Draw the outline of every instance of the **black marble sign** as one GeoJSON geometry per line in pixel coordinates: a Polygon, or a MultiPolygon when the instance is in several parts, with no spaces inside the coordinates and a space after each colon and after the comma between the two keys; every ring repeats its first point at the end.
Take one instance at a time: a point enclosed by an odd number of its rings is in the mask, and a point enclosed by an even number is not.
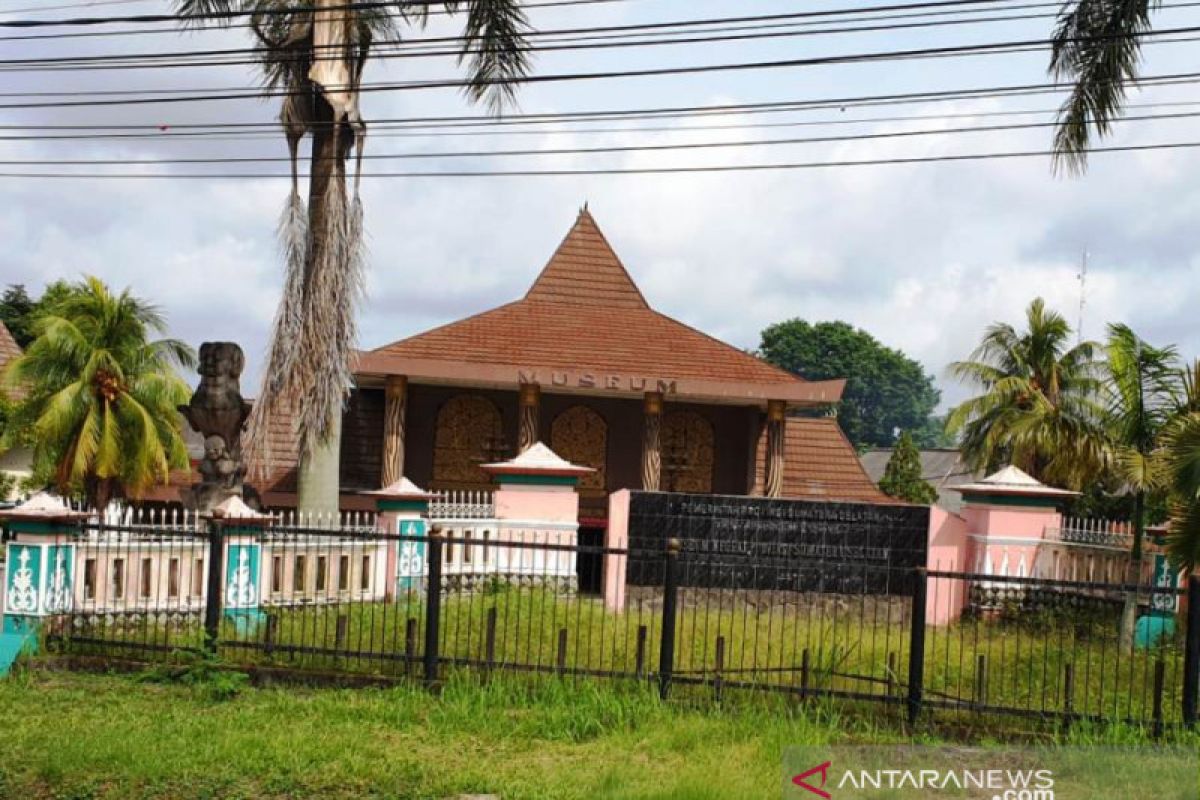
{"type": "Polygon", "coordinates": [[[680,586],[715,588],[890,594],[909,594],[913,569],[926,563],[929,520],[929,507],[649,492],[633,492],[630,499],[628,584],[661,586],[666,540],[677,537],[683,543],[678,576],[680,586]]]}

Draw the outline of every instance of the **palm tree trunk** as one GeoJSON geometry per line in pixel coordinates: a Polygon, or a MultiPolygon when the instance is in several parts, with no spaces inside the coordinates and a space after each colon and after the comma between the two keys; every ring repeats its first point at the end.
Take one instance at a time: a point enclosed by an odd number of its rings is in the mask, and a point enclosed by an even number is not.
{"type": "Polygon", "coordinates": [[[92,478],[85,486],[85,491],[89,505],[96,511],[102,513],[113,498],[115,491],[115,480],[108,478],[92,478]]]}
{"type": "MultiPolygon", "coordinates": [[[[1139,491],[1135,494],[1133,539],[1126,577],[1126,583],[1135,584],[1141,579],[1142,553],[1142,543],[1145,527],[1145,491],[1139,491]]],[[[1136,630],[1138,600],[1136,592],[1126,592],[1120,626],[1120,642],[1122,649],[1132,649],[1136,630]]]]}
{"type": "MultiPolygon", "coordinates": [[[[315,281],[314,270],[329,262],[325,256],[326,250],[335,244],[329,241],[327,224],[329,191],[331,181],[346,180],[344,171],[338,169],[339,144],[333,109],[319,92],[315,92],[315,102],[309,192],[309,231],[310,239],[304,283],[306,293],[304,307],[307,313],[313,313],[314,303],[321,301],[308,294],[315,281]]],[[[313,446],[307,454],[302,447],[298,468],[298,509],[307,513],[333,513],[339,510],[339,479],[341,408],[332,412],[335,419],[327,437],[313,446]]]]}
{"type": "Polygon", "coordinates": [[[339,510],[340,448],[341,416],[339,412],[329,439],[316,445],[308,456],[301,458],[298,473],[298,510],[307,514],[334,514],[339,510]]]}

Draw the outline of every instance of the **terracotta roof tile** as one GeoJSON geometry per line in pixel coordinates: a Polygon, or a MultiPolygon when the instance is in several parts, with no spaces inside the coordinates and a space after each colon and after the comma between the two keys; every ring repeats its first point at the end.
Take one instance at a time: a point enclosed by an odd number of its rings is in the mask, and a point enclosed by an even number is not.
{"type": "MultiPolygon", "coordinates": [[[[0,324],[0,374],[12,360],[22,355],[22,350],[2,321],[0,324]]],[[[7,391],[10,399],[19,400],[23,397],[23,392],[18,390],[7,391]]]]}
{"type": "MultiPolygon", "coordinates": [[[[890,503],[897,502],[882,493],[869,478],[862,466],[853,447],[834,418],[789,417],[786,421],[783,497],[890,503]]],[[[761,494],[765,481],[766,430],[758,441],[754,494],[761,494]]]]}
{"type": "Polygon", "coordinates": [[[22,350],[13,337],[3,322],[0,322],[0,369],[6,367],[9,362],[22,354],[22,350]]]}
{"type": "Polygon", "coordinates": [[[385,346],[374,352],[407,358],[482,363],[517,363],[567,370],[589,369],[604,373],[763,384],[797,384],[803,379],[651,309],[586,209],[523,299],[385,346]]]}
{"type": "Polygon", "coordinates": [[[627,308],[649,309],[648,304],[588,211],[584,209],[580,213],[577,220],[526,295],[525,300],[627,308]]]}

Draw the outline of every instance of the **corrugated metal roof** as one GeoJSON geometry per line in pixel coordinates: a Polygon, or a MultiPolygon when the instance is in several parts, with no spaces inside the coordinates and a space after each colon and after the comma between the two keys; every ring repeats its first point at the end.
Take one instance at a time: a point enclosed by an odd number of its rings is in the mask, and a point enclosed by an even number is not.
{"type": "MultiPolygon", "coordinates": [[[[919,450],[922,469],[922,478],[934,486],[938,493],[937,505],[957,514],[962,504],[961,494],[952,488],[976,480],[983,474],[972,470],[965,462],[959,450],[950,448],[919,450]]],[[[876,486],[882,478],[892,453],[891,448],[874,448],[860,455],[861,464],[876,486]]]]}

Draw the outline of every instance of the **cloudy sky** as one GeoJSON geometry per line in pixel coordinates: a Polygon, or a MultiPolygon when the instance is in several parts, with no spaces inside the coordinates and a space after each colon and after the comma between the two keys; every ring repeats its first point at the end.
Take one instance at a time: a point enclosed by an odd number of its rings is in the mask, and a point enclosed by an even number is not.
{"type": "MultiPolygon", "coordinates": [[[[793,317],[846,320],[919,359],[953,401],[963,390],[943,380],[946,362],[964,356],[990,321],[1013,320],[1037,294],[1075,320],[1080,306],[1080,255],[1089,252],[1084,333],[1097,337],[1107,321],[1124,320],[1156,344],[1174,342],[1186,356],[1200,355],[1198,240],[1200,152],[1177,149],[1095,155],[1085,178],[1054,177],[1047,158],[679,175],[367,178],[363,187],[369,233],[369,296],[361,312],[361,345],[372,347],[513,299],[533,280],[585,201],[650,301],[665,312],[741,347],[754,347],[765,324],[793,317]]],[[[161,304],[175,334],[196,344],[207,339],[237,339],[249,354],[247,386],[254,384],[282,279],[274,232],[287,184],[279,179],[43,179],[0,177],[0,236],[8,244],[0,261],[0,283],[22,283],[35,293],[48,281],[91,273],[161,304]]],[[[161,104],[20,108],[13,105],[96,99],[85,94],[31,98],[18,93],[243,88],[258,80],[251,66],[93,72],[6,68],[0,126],[145,124],[167,126],[161,137],[120,140],[0,139],[0,161],[284,156],[284,140],[273,133],[241,139],[171,137],[179,124],[272,120],[276,101],[258,99],[161,104]]],[[[1032,52],[538,84],[521,89],[519,112],[560,112],[789,101],[1044,83],[1047,53],[1032,52]]],[[[996,112],[1053,110],[1060,96],[1038,95],[752,115],[524,127],[522,135],[405,135],[379,124],[366,149],[373,154],[735,141],[1049,122],[1050,113],[996,116],[996,112]]],[[[999,0],[990,10],[879,21],[836,19],[804,29],[941,21],[961,24],[699,44],[540,53],[534,65],[539,75],[762,61],[1047,38],[1055,4],[1033,0],[999,0]]],[[[372,170],[582,169],[838,161],[1047,149],[1052,134],[1041,128],[843,142],[665,152],[377,161],[372,170]]],[[[618,0],[530,10],[535,28],[552,30],[863,7],[855,1],[618,0]]],[[[5,40],[4,59],[245,47],[245,30],[5,40]]],[[[367,93],[361,103],[369,121],[477,113],[455,89],[367,93]]],[[[81,0],[0,0],[0,20],[166,11],[165,0],[86,3],[81,0]]],[[[1109,145],[1200,141],[1197,117],[1120,122],[1109,145]]],[[[1195,72],[1200,42],[1186,32],[1145,47],[1145,76],[1195,72]]],[[[374,62],[366,80],[384,82],[457,76],[452,58],[396,58],[374,62]]],[[[1194,84],[1186,82],[1134,92],[1135,116],[1200,112],[1194,84]]],[[[204,173],[205,165],[128,165],[58,169],[165,175],[204,173]]],[[[1168,6],[1156,16],[1161,29],[1200,26],[1200,8],[1168,6]]],[[[405,35],[414,39],[454,34],[459,21],[442,18],[405,35]]],[[[159,29],[165,26],[41,29],[38,34],[159,29]]],[[[218,168],[283,173],[285,165],[272,163],[218,168]]],[[[8,164],[0,172],[53,171],[56,167],[8,164]]],[[[10,128],[0,134],[27,136],[52,132],[10,128]]]]}

